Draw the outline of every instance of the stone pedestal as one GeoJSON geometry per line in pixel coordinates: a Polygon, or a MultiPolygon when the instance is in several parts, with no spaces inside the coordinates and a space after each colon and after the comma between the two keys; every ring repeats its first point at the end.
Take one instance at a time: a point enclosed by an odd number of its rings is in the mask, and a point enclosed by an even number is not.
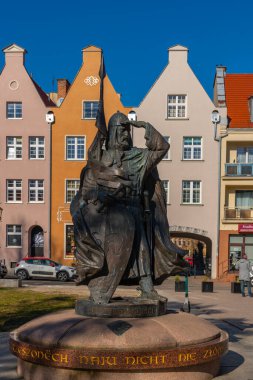
{"type": "Polygon", "coordinates": [[[77,315],[74,310],[50,314],[36,319],[22,326],[13,333],[10,342],[11,351],[18,357],[18,372],[26,380],[46,380],[50,379],[73,380],[126,380],[149,380],[175,380],[183,377],[184,380],[209,380],[218,374],[220,358],[227,350],[228,340],[227,334],[208,322],[190,314],[170,312],[162,316],[147,318],[94,318],[77,315]]]}

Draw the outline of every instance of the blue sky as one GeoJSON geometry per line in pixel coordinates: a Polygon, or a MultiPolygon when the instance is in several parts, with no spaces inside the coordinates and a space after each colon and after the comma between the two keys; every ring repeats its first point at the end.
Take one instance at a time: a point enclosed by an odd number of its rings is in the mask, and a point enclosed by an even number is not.
{"type": "MultiPolygon", "coordinates": [[[[252,22],[253,4],[251,0],[231,1],[185,0],[105,0],[92,0],[30,1],[13,0],[8,2],[1,2],[0,29],[0,47],[3,48],[14,42],[28,50],[26,65],[29,72],[45,91],[52,91],[55,78],[67,78],[72,81],[81,65],[81,49],[86,46],[92,44],[103,48],[107,72],[117,92],[121,93],[124,105],[138,105],[168,62],[167,48],[178,43],[189,48],[189,63],[211,98],[216,63],[226,65],[229,72],[253,72],[252,22]]],[[[4,65],[4,58],[2,53],[0,59],[0,67],[4,65]]]]}

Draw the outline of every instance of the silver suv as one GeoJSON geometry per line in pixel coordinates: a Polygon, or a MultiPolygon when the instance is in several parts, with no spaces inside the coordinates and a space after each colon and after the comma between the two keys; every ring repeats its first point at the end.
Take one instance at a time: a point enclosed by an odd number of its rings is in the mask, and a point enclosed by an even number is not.
{"type": "Polygon", "coordinates": [[[76,270],[74,267],[66,266],[60,264],[48,258],[42,257],[24,257],[21,261],[17,263],[15,268],[14,273],[19,279],[25,280],[29,279],[33,277],[44,278],[51,278],[56,279],[63,282],[76,278],[76,270]]]}

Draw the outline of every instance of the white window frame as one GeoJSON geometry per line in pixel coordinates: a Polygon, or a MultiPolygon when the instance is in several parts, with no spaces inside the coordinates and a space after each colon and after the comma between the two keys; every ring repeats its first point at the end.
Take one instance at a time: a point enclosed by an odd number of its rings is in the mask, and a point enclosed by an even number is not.
{"type": "Polygon", "coordinates": [[[29,160],[45,160],[45,137],[43,136],[29,136],[29,160]],[[35,156],[37,157],[31,157],[31,148],[35,148],[35,156]],[[39,157],[39,149],[42,148],[43,148],[43,157],[39,157]],[[39,144],[39,139],[43,139],[43,144],[39,144]],[[32,139],[35,139],[35,144],[31,144],[32,139]]]}
{"type": "Polygon", "coordinates": [[[66,136],[65,137],[65,160],[70,161],[85,161],[86,159],[86,135],[68,135],[66,136]],[[75,145],[74,143],[75,149],[75,157],[73,158],[68,158],[68,146],[67,141],[68,143],[68,138],[75,138],[75,145]],[[82,158],[77,158],[77,145],[78,147],[77,140],[79,138],[83,138],[84,140],[84,157],[82,158]]]}
{"type": "Polygon", "coordinates": [[[166,196],[166,203],[167,205],[170,204],[170,181],[168,180],[162,180],[162,185],[163,185],[166,196]],[[167,187],[166,185],[167,183],[167,187]]]}
{"type": "Polygon", "coordinates": [[[67,256],[66,253],[66,226],[70,225],[73,226],[73,223],[64,223],[64,259],[70,259],[75,257],[74,254],[70,256],[67,256]]]}
{"type": "Polygon", "coordinates": [[[22,248],[22,225],[7,224],[6,227],[6,247],[9,248],[22,248]],[[8,245],[8,236],[10,236],[11,235],[16,235],[21,236],[21,245],[15,245],[17,246],[12,245],[8,245]],[[8,231],[8,227],[13,227],[13,231],[12,232],[8,231]],[[20,232],[17,232],[16,230],[17,228],[15,227],[20,227],[20,232]]]}
{"type": "Polygon", "coordinates": [[[7,101],[6,104],[6,119],[10,120],[17,119],[22,119],[23,117],[23,105],[21,101],[7,101]],[[8,108],[9,103],[14,105],[14,113],[13,111],[14,116],[13,117],[9,117],[8,108]],[[19,117],[17,117],[17,105],[18,105],[21,104],[21,116],[19,117]]]}
{"type": "Polygon", "coordinates": [[[202,204],[202,181],[200,180],[183,180],[182,183],[182,204],[185,205],[198,205],[202,204]],[[199,202],[194,202],[193,199],[194,190],[195,190],[193,186],[194,185],[194,181],[195,182],[199,183],[199,202]],[[185,202],[184,199],[184,190],[189,190],[190,192],[190,200],[189,202],[185,202]],[[190,183],[190,188],[188,188],[184,187],[184,183],[187,183],[185,182],[190,183]]]}
{"type": "Polygon", "coordinates": [[[6,182],[6,203],[22,203],[22,183],[22,179],[7,179],[6,182]],[[13,191],[13,200],[9,200],[10,194],[9,196],[9,191],[13,191]],[[17,191],[20,191],[20,200],[17,200],[17,191]],[[21,185],[21,186],[17,186],[17,181],[19,181],[21,185]],[[12,181],[12,185],[11,183],[12,181]]]}
{"type": "Polygon", "coordinates": [[[44,180],[42,179],[29,179],[28,182],[28,202],[31,203],[44,203],[45,190],[44,189],[44,180]],[[43,199],[44,200],[39,200],[39,192],[42,191],[43,199]],[[31,200],[31,193],[33,192],[35,196],[35,200],[31,200]],[[39,182],[42,182],[42,186],[40,186],[39,182]],[[33,182],[34,184],[35,182],[35,186],[31,186],[33,182]]]}
{"type": "Polygon", "coordinates": [[[92,107],[91,108],[91,115],[93,111],[93,104],[96,103],[98,107],[99,105],[99,101],[97,100],[83,100],[82,103],[82,119],[85,120],[96,120],[97,112],[95,117],[93,116],[89,117],[85,117],[85,104],[87,103],[91,103],[92,107]]]}
{"type": "Polygon", "coordinates": [[[167,119],[187,119],[187,95],[185,94],[168,94],[167,97],[167,119]],[[171,116],[169,116],[169,106],[171,106],[175,107],[175,115],[171,116]],[[184,106],[185,114],[184,116],[179,115],[179,110],[181,106],[184,106]],[[185,97],[185,101],[184,102],[180,102],[179,99],[179,97],[185,97]],[[169,99],[171,97],[175,97],[175,102],[170,102],[169,99]]]}
{"type": "Polygon", "coordinates": [[[78,184],[78,188],[75,194],[76,194],[79,189],[80,183],[80,179],[74,178],[67,178],[69,179],[65,179],[65,203],[71,203],[71,201],[68,201],[68,191],[72,191],[77,189],[72,188],[74,189],[68,188],[68,182],[70,181],[74,181],[78,184]]]}
{"type": "Polygon", "coordinates": [[[203,140],[202,136],[184,136],[183,139],[183,155],[182,160],[185,161],[199,161],[203,160],[203,140]],[[199,148],[200,146],[200,148],[201,153],[200,158],[194,158],[194,149],[199,148]],[[190,148],[190,158],[185,158],[185,150],[186,148],[190,148]],[[200,145],[194,145],[194,139],[196,139],[196,138],[200,139],[201,143],[200,145]],[[190,145],[186,145],[185,143],[185,139],[192,139],[192,144],[190,145]]]}
{"type": "Polygon", "coordinates": [[[6,139],[6,159],[9,160],[22,160],[23,150],[22,141],[22,137],[20,136],[7,136],[6,139]],[[9,149],[12,149],[13,151],[13,157],[9,157],[9,149]],[[17,150],[20,149],[21,151],[21,157],[17,157],[17,150]],[[12,139],[14,140],[10,144],[9,140],[12,139]],[[18,143],[18,138],[21,142],[22,143],[18,143]]]}
{"type": "MultiPolygon", "coordinates": [[[[171,153],[170,155],[171,150],[170,147],[168,151],[166,154],[163,158],[162,160],[167,161],[171,160],[171,153]]],[[[171,142],[170,136],[163,136],[166,141],[170,144],[171,144],[170,140],[171,142]]]]}

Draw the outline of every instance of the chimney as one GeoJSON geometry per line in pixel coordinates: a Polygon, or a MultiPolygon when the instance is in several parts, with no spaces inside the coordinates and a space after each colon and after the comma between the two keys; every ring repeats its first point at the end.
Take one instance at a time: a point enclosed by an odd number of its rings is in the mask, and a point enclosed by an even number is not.
{"type": "Polygon", "coordinates": [[[188,61],[188,48],[185,47],[180,45],[176,45],[171,47],[168,49],[168,56],[169,64],[177,64],[175,65],[182,64],[186,64],[188,61]]]}
{"type": "Polygon", "coordinates": [[[58,99],[63,98],[65,98],[67,93],[70,86],[70,84],[68,80],[66,79],[57,79],[57,87],[58,99]]]}
{"type": "Polygon", "coordinates": [[[216,107],[226,107],[226,102],[225,85],[226,67],[222,65],[217,65],[216,68],[216,72],[214,82],[214,103],[216,107]]]}
{"type": "Polygon", "coordinates": [[[5,63],[6,65],[10,64],[14,64],[15,61],[15,65],[21,65],[23,66],[25,62],[25,55],[27,52],[25,49],[15,44],[13,44],[8,46],[2,50],[5,55],[5,63]]]}

